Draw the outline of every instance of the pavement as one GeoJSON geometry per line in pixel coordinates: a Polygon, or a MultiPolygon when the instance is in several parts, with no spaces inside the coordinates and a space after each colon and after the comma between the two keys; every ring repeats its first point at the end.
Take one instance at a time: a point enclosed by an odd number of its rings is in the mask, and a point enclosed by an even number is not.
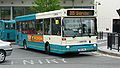
{"type": "Polygon", "coordinates": [[[98,51],[102,53],[114,56],[116,56],[120,57],[120,52],[117,51],[119,50],[111,49],[113,50],[107,49],[107,37],[106,39],[100,40],[98,40],[102,42],[98,42],[99,48],[98,46],[98,51]]]}

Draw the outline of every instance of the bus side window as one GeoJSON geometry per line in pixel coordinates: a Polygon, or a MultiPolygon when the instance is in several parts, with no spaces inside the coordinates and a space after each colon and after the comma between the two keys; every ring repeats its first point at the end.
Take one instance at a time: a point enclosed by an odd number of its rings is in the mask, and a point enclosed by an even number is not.
{"type": "Polygon", "coordinates": [[[51,21],[52,25],[52,35],[61,35],[61,18],[52,18],[52,23],[51,21]]]}
{"type": "Polygon", "coordinates": [[[50,35],[51,34],[50,27],[51,27],[50,24],[50,19],[44,19],[44,34],[46,35],[50,35]]]}
{"type": "Polygon", "coordinates": [[[15,29],[15,23],[12,23],[11,25],[11,29],[15,29]]]}
{"type": "Polygon", "coordinates": [[[36,20],[36,33],[39,34],[43,34],[43,20],[42,19],[40,20],[36,20]]]}

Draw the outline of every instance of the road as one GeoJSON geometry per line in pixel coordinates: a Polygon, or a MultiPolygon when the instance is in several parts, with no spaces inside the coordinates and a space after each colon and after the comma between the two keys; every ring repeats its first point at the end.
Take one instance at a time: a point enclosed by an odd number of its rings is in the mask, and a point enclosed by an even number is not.
{"type": "Polygon", "coordinates": [[[23,47],[21,47],[17,45],[13,44],[12,47],[13,47],[13,51],[11,56],[7,57],[5,62],[0,65],[0,67],[9,68],[7,67],[12,68],[22,68],[20,67],[27,68],[34,68],[32,67],[39,68],[79,68],[77,67],[82,68],[89,68],[87,67],[92,68],[114,68],[112,67],[116,68],[120,67],[120,58],[110,57],[112,56],[107,55],[97,52],[88,53],[76,54],[72,54],[62,55],[54,54],[48,55],[41,51],[36,50],[32,49],[24,50],[23,47]]]}

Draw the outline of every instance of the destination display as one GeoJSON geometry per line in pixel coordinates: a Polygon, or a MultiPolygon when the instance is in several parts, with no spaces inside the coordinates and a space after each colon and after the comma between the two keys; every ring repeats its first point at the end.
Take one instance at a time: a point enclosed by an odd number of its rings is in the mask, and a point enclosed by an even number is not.
{"type": "Polygon", "coordinates": [[[94,10],[67,10],[67,15],[70,16],[93,16],[94,14],[94,10]]]}

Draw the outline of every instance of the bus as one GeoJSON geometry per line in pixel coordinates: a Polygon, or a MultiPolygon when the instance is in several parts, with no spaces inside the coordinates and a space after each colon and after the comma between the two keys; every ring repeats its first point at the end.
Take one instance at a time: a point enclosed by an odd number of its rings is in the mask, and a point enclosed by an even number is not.
{"type": "Polygon", "coordinates": [[[13,21],[10,21],[4,20],[0,20],[0,39],[2,40],[6,40],[10,41],[11,40],[15,41],[16,37],[15,23],[17,22],[13,21]]]}
{"type": "Polygon", "coordinates": [[[56,53],[60,54],[71,53],[71,52],[73,53],[88,52],[97,51],[98,47],[97,42],[96,36],[97,38],[97,28],[96,15],[95,11],[91,9],[87,10],[79,9],[61,9],[59,10],[52,11],[41,13],[32,14],[28,15],[20,16],[15,18],[16,22],[17,32],[17,37],[16,41],[19,46],[23,46],[25,48],[23,49],[31,48],[39,50],[44,51],[49,54],[50,53],[56,53]]]}

